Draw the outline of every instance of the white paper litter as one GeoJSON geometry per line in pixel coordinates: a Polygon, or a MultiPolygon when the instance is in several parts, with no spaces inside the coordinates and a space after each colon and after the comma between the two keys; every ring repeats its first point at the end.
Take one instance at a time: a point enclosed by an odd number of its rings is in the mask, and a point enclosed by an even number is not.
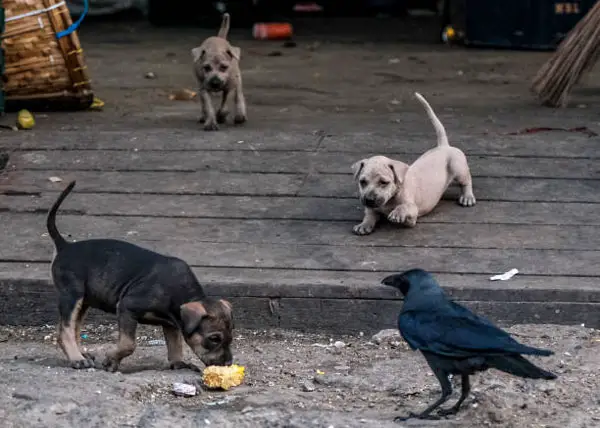
{"type": "Polygon", "coordinates": [[[178,396],[191,397],[196,395],[197,390],[195,386],[183,383],[173,383],[172,390],[174,394],[178,396]]]}
{"type": "Polygon", "coordinates": [[[511,279],[514,276],[519,272],[518,269],[514,268],[502,274],[492,276],[490,279],[492,281],[500,280],[503,281],[511,279]]]}

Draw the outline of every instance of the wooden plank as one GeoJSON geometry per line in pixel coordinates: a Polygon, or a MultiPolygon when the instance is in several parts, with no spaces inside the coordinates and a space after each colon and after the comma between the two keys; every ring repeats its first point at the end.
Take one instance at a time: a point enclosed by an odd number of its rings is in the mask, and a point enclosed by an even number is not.
{"type": "MultiPolygon", "coordinates": [[[[382,247],[359,246],[352,248],[335,246],[275,244],[221,243],[184,243],[166,238],[158,242],[147,242],[145,247],[184,259],[193,266],[245,268],[367,271],[394,272],[421,265],[434,272],[457,273],[491,274],[517,267],[523,274],[538,275],[589,276],[600,276],[600,251],[502,249],[489,249],[382,247]]],[[[17,243],[0,249],[0,261],[32,262],[50,261],[52,247],[48,238],[41,236],[32,243],[17,243]],[[27,246],[27,251],[14,251],[16,245],[27,246]]],[[[130,242],[141,242],[134,237],[130,237],[130,242]]]]}
{"type": "MultiPolygon", "coordinates": [[[[7,149],[48,150],[135,150],[191,151],[228,150],[258,152],[262,150],[316,150],[337,152],[383,154],[390,153],[421,154],[435,145],[435,136],[432,129],[423,131],[398,128],[371,132],[346,131],[335,135],[316,129],[306,132],[307,126],[300,130],[291,130],[228,128],[227,132],[206,134],[196,129],[168,129],[152,128],[151,132],[127,131],[113,131],[87,132],[33,130],[26,135],[6,134],[0,143],[0,147],[7,149]]],[[[599,158],[598,147],[600,137],[589,138],[580,134],[548,133],[525,135],[481,135],[450,133],[450,141],[471,156],[502,156],[599,158]]]]}
{"type": "MultiPolygon", "coordinates": [[[[476,200],[489,201],[507,201],[518,202],[522,201],[541,202],[587,202],[600,203],[600,180],[539,179],[523,178],[496,178],[480,177],[475,179],[473,183],[476,200]]],[[[356,185],[352,181],[350,176],[336,175],[309,175],[298,195],[307,196],[334,197],[356,197],[356,185]]],[[[458,189],[455,185],[450,187],[444,196],[445,199],[454,200],[458,199],[458,189]]]]}
{"type": "MultiPolygon", "coordinates": [[[[58,318],[56,291],[45,281],[31,281],[21,284],[17,287],[12,287],[4,281],[0,281],[0,325],[34,325],[55,324],[58,318]]],[[[269,298],[264,298],[227,296],[228,300],[234,305],[236,328],[261,328],[278,327],[280,323],[279,318],[269,310],[269,298]]],[[[86,323],[108,323],[116,322],[115,316],[97,309],[92,308],[86,316],[86,323]]]]}
{"type": "Polygon", "coordinates": [[[297,174],[265,174],[223,173],[210,171],[189,173],[167,172],[92,172],[38,171],[16,172],[6,173],[4,179],[0,181],[0,193],[9,192],[36,192],[42,190],[50,190],[59,191],[65,186],[65,182],[77,178],[77,191],[84,192],[140,193],[175,194],[235,194],[262,195],[293,195],[297,194],[304,180],[304,176],[297,174]],[[62,177],[64,182],[54,183],[47,179],[52,176],[62,177]]]}
{"type": "MultiPolygon", "coordinates": [[[[600,137],[594,137],[590,138],[582,135],[562,133],[546,133],[526,135],[454,135],[450,132],[449,137],[451,144],[461,149],[469,156],[496,156],[555,157],[600,158],[597,147],[600,141],[600,137]]],[[[338,152],[339,151],[362,152],[366,146],[375,154],[393,153],[401,150],[406,152],[419,154],[435,146],[435,135],[431,133],[409,133],[405,134],[403,130],[401,135],[385,134],[374,132],[354,133],[342,136],[333,136],[325,139],[320,147],[321,150],[338,152]]]]}
{"type": "MultiPolygon", "coordinates": [[[[266,151],[249,154],[245,151],[215,151],[190,153],[186,152],[128,151],[91,151],[73,150],[71,151],[26,151],[12,154],[9,167],[21,170],[109,171],[181,171],[186,172],[205,171],[287,173],[329,173],[348,174],[353,163],[362,158],[367,157],[368,153],[349,153],[290,151],[286,152],[266,151]]],[[[588,159],[556,158],[533,161],[529,158],[472,156],[469,160],[472,176],[499,177],[566,178],[600,179],[600,171],[597,160],[588,159]]],[[[408,163],[413,162],[418,156],[413,154],[405,155],[389,155],[408,163]]]]}
{"type": "MultiPolygon", "coordinates": [[[[402,304],[396,300],[364,299],[293,298],[233,297],[220,294],[233,302],[236,328],[264,328],[275,327],[313,331],[317,330],[341,334],[361,331],[367,334],[371,334],[384,328],[393,328],[402,304]]],[[[465,301],[458,300],[462,304],[502,325],[534,322],[572,325],[581,324],[594,328],[600,327],[600,305],[592,303],[564,302],[549,301],[543,302],[465,301]]],[[[56,294],[46,281],[28,281],[15,284],[0,280],[0,325],[32,325],[55,324],[57,317],[56,294]]],[[[104,313],[96,309],[92,309],[85,322],[115,322],[114,315],[104,313]]]]}
{"type": "Polygon", "coordinates": [[[265,150],[313,150],[318,146],[322,138],[320,133],[307,131],[283,131],[264,128],[257,130],[242,128],[228,127],[227,132],[215,133],[207,133],[193,126],[185,129],[170,129],[152,127],[141,132],[137,129],[129,131],[115,130],[107,130],[84,132],[73,131],[33,130],[25,135],[3,137],[0,147],[16,149],[55,150],[68,150],[72,149],[89,150],[166,150],[170,151],[181,150],[185,151],[212,150],[244,150],[248,151],[265,150]]]}
{"type": "MultiPolygon", "coordinates": [[[[398,315],[402,307],[400,303],[388,300],[314,299],[280,299],[280,328],[310,331],[327,331],[338,332],[342,331],[372,333],[385,329],[396,328],[398,315]]],[[[526,302],[506,304],[505,302],[464,302],[458,301],[477,313],[495,321],[499,326],[508,326],[518,323],[534,323],[538,320],[549,320],[553,324],[564,324],[568,325],[583,324],[589,327],[600,325],[599,305],[566,303],[559,308],[553,303],[532,303],[526,302]]]]}
{"type": "MultiPolygon", "coordinates": [[[[362,209],[357,199],[330,199],[306,197],[215,196],[172,195],[114,194],[95,194],[77,193],[77,188],[75,193],[71,194],[62,207],[62,212],[104,216],[113,215],[150,216],[205,218],[280,219],[315,220],[323,221],[338,220],[358,221],[362,214],[362,209]]],[[[462,209],[453,201],[444,201],[429,215],[418,219],[420,223],[438,222],[453,223],[481,223],[579,225],[600,225],[599,209],[597,204],[575,203],[552,203],[522,202],[518,203],[486,201],[480,200],[476,206],[470,209],[462,209]]],[[[8,212],[47,212],[57,196],[56,192],[45,192],[38,196],[3,196],[0,200],[0,211],[8,212]]]]}
{"type": "MultiPolygon", "coordinates": [[[[597,250],[600,239],[600,227],[588,226],[571,226],[539,225],[534,228],[529,225],[483,224],[452,224],[426,223],[411,229],[385,225],[368,237],[359,237],[350,232],[355,222],[342,221],[326,222],[291,220],[200,219],[178,218],[96,217],[64,215],[59,218],[60,229],[79,240],[94,237],[98,238],[111,237],[122,239],[133,237],[140,243],[147,245],[160,240],[174,244],[191,245],[195,243],[238,243],[288,245],[316,245],[350,247],[364,246],[391,247],[464,248],[537,249],[597,250]]],[[[0,213],[0,224],[11,224],[10,228],[4,231],[4,239],[14,244],[0,250],[2,258],[11,259],[21,252],[29,255],[38,245],[40,227],[45,227],[45,216],[37,214],[14,214],[0,213]]]]}
{"type": "MultiPolygon", "coordinates": [[[[361,299],[401,299],[401,295],[393,288],[381,285],[380,281],[388,273],[363,271],[306,270],[237,268],[227,267],[218,268],[204,267],[193,268],[208,294],[241,297],[263,297],[361,299]]],[[[581,276],[574,277],[562,276],[534,276],[519,274],[508,281],[489,281],[490,275],[441,273],[432,271],[441,285],[455,298],[465,301],[487,301],[520,302],[524,301],[539,302],[556,301],[590,303],[600,303],[600,284],[597,277],[581,276]]],[[[45,262],[32,263],[18,262],[0,262],[0,280],[17,288],[22,282],[50,281],[49,264],[45,262]]]]}
{"type": "MultiPolygon", "coordinates": [[[[78,180],[77,191],[89,193],[105,192],[127,194],[133,193],[209,195],[308,196],[332,198],[356,198],[356,186],[350,175],[311,175],[289,174],[229,173],[212,171],[187,173],[179,172],[111,172],[19,171],[9,171],[0,182],[0,194],[20,193],[48,191],[59,191],[64,187],[64,183],[53,183],[47,179],[52,176],[62,177],[65,182],[74,179],[78,180]]],[[[600,203],[600,180],[535,179],[525,178],[483,178],[474,181],[475,196],[481,201],[584,202],[600,203]]],[[[457,198],[457,187],[452,187],[444,198],[453,200],[457,198]]]]}

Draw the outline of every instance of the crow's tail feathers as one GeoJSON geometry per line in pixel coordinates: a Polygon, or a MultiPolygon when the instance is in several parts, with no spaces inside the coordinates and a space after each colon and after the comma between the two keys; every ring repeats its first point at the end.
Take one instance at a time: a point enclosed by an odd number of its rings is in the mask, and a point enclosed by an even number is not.
{"type": "Polygon", "coordinates": [[[554,354],[554,352],[550,350],[542,349],[529,346],[519,343],[519,347],[517,348],[513,348],[513,352],[521,354],[530,355],[545,356],[549,356],[554,354]]]}
{"type": "Polygon", "coordinates": [[[491,367],[510,374],[524,378],[539,379],[544,379],[549,380],[558,378],[555,374],[544,370],[538,367],[520,355],[508,355],[502,356],[487,357],[486,360],[487,364],[491,367]]]}

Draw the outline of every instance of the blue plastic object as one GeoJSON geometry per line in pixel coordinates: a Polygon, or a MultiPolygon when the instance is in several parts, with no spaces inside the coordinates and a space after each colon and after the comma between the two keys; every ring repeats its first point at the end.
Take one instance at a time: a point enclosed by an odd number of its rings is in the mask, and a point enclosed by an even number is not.
{"type": "Polygon", "coordinates": [[[87,15],[89,8],[88,0],[84,0],[84,9],[77,20],[66,29],[56,34],[57,39],[59,39],[65,36],[69,35],[73,32],[77,30],[85,17],[87,15]]]}

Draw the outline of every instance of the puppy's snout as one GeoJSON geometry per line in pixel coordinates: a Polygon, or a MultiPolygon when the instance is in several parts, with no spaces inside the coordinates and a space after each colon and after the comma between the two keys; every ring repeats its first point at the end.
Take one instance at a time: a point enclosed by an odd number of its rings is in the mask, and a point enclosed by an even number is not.
{"type": "Polygon", "coordinates": [[[224,351],[222,360],[224,365],[228,366],[232,365],[233,361],[233,358],[231,350],[228,348],[227,347],[224,351]]]}
{"type": "Polygon", "coordinates": [[[210,366],[210,365],[225,366],[230,366],[233,362],[233,358],[232,353],[229,347],[224,347],[217,351],[210,352],[202,356],[201,359],[205,365],[210,366]]]}
{"type": "Polygon", "coordinates": [[[377,203],[375,198],[367,197],[365,198],[364,199],[364,204],[366,207],[373,208],[377,206],[377,203]]]}
{"type": "Polygon", "coordinates": [[[208,85],[210,89],[212,89],[216,90],[221,88],[222,87],[222,83],[220,79],[219,78],[215,76],[216,77],[212,77],[208,82],[208,85]]]}

